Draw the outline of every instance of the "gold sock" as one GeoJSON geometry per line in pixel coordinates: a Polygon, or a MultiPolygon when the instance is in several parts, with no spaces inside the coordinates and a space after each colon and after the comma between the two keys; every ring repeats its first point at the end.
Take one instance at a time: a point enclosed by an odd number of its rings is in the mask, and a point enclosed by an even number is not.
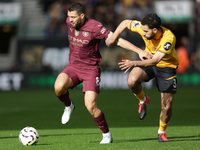
{"type": "Polygon", "coordinates": [[[159,127],[160,131],[165,131],[169,123],[168,121],[168,123],[162,122],[160,119],[159,127]]]}
{"type": "Polygon", "coordinates": [[[141,92],[137,94],[134,93],[135,96],[141,101],[143,101],[145,97],[144,91],[142,89],[141,92]]]}

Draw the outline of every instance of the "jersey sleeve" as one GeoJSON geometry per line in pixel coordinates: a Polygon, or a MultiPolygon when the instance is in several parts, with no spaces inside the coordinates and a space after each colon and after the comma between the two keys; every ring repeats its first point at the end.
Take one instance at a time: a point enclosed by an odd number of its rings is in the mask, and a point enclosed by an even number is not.
{"type": "Polygon", "coordinates": [[[158,51],[168,54],[170,54],[173,49],[175,46],[176,40],[175,36],[167,36],[162,40],[161,45],[161,46],[158,51]]]}
{"type": "Polygon", "coordinates": [[[130,25],[130,29],[131,31],[139,33],[141,35],[142,35],[141,22],[136,20],[133,20],[130,25]]]}
{"type": "Polygon", "coordinates": [[[103,26],[99,21],[95,26],[93,30],[93,32],[94,38],[99,39],[106,39],[107,38],[109,33],[111,32],[103,26]]]}

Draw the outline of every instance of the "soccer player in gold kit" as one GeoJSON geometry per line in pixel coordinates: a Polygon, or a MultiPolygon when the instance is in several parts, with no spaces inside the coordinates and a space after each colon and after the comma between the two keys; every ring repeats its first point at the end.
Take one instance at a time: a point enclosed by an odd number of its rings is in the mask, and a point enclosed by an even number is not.
{"type": "Polygon", "coordinates": [[[166,136],[166,129],[172,115],[172,102],[177,89],[177,85],[176,70],[179,64],[178,56],[177,55],[175,49],[176,38],[174,34],[168,29],[161,26],[161,19],[154,12],[144,17],[141,22],[134,20],[126,20],[122,21],[115,31],[111,38],[107,42],[107,46],[113,46],[114,42],[118,37],[126,28],[132,31],[140,34],[144,41],[146,46],[145,51],[146,51],[152,54],[152,59],[147,59],[135,61],[127,60],[123,60],[119,64],[120,69],[125,71],[125,73],[133,67],[128,77],[128,85],[131,90],[134,94],[139,100],[139,108],[138,113],[141,120],[145,118],[147,109],[147,105],[149,101],[149,97],[144,94],[141,83],[148,81],[155,78],[156,80],[157,87],[161,94],[161,109],[159,126],[158,133],[158,142],[167,142],[168,140],[166,136]]]}

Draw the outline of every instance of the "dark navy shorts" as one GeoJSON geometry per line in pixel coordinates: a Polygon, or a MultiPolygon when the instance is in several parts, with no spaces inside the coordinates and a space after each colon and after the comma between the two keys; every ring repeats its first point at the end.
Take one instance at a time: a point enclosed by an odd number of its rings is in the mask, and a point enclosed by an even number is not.
{"type": "Polygon", "coordinates": [[[176,93],[177,89],[177,82],[176,69],[172,68],[161,68],[155,66],[151,67],[141,67],[141,69],[143,69],[147,74],[149,78],[150,81],[151,79],[155,78],[156,83],[158,90],[162,93],[176,93]]]}
{"type": "Polygon", "coordinates": [[[66,74],[72,79],[73,83],[73,87],[72,88],[76,87],[78,84],[83,83],[83,92],[88,91],[93,91],[99,94],[100,92],[100,76],[101,72],[99,68],[98,70],[98,66],[95,70],[91,70],[82,68],[77,68],[72,65],[67,65],[65,69],[61,72],[66,74]]]}

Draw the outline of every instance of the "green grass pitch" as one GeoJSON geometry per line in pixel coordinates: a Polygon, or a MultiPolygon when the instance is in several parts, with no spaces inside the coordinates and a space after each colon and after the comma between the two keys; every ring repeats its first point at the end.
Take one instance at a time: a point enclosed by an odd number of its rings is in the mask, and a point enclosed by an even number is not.
{"type": "Polygon", "coordinates": [[[53,90],[24,90],[18,91],[0,92],[0,150],[83,150],[191,150],[189,149],[196,150],[200,149],[200,101],[199,96],[200,88],[195,87],[191,88],[179,88],[173,103],[173,115],[167,129],[167,136],[170,142],[166,143],[159,143],[157,140],[157,135],[160,109],[160,94],[156,88],[143,90],[151,98],[147,110],[147,117],[142,121],[138,119],[138,101],[130,91],[131,90],[102,90],[98,97],[98,106],[104,113],[114,140],[112,144],[101,145],[98,143],[102,140],[102,135],[100,131],[85,107],[83,99],[84,96],[81,89],[70,90],[70,96],[76,106],[69,123],[65,125],[61,125],[61,118],[64,107],[55,95],[53,90]],[[20,130],[27,126],[31,126],[37,129],[40,135],[39,142],[33,146],[23,146],[19,141],[18,137],[20,130]]]}

